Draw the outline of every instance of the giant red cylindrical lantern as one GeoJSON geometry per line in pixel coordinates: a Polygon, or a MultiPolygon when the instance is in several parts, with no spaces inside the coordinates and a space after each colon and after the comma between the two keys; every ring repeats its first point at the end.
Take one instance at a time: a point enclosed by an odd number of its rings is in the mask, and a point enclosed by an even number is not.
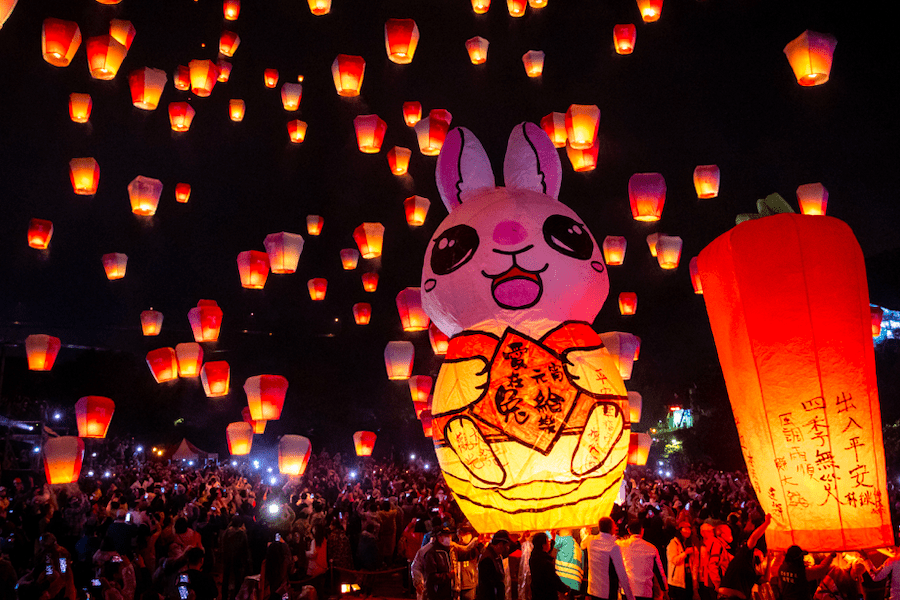
{"type": "Polygon", "coordinates": [[[654,22],[660,18],[663,0],[637,0],[637,4],[641,14],[642,20],[647,23],[654,22]]]}
{"type": "Polygon", "coordinates": [[[143,176],[138,176],[130,182],[127,188],[129,196],[132,212],[137,215],[146,216],[153,216],[156,212],[163,185],[160,180],[143,176]]]}
{"type": "Polygon", "coordinates": [[[127,266],[127,255],[120,253],[109,253],[102,255],[101,258],[105,273],[109,280],[115,280],[124,278],[127,266]]]}
{"type": "Polygon", "coordinates": [[[339,96],[346,97],[354,97],[359,95],[365,71],[365,60],[360,56],[338,54],[333,63],[331,68],[335,87],[339,96]]]}
{"type": "Polygon", "coordinates": [[[178,343],[175,348],[179,377],[195,377],[199,376],[203,362],[203,350],[199,343],[196,342],[178,343]]]}
{"type": "Polygon", "coordinates": [[[203,364],[200,371],[201,383],[207,397],[221,397],[227,395],[230,390],[230,364],[226,361],[211,361],[203,364]]]}
{"type": "Polygon", "coordinates": [[[174,349],[170,347],[165,347],[147,352],[146,361],[157,383],[162,383],[176,379],[178,376],[178,372],[176,354],[174,349]]]}
{"type": "Polygon", "coordinates": [[[385,349],[384,354],[386,368],[389,380],[405,380],[410,378],[412,372],[414,359],[414,347],[412,343],[407,341],[389,341],[385,349]]]}
{"type": "Polygon", "coordinates": [[[195,115],[195,111],[188,102],[171,102],[168,107],[170,125],[173,131],[180,132],[188,131],[195,115]]]}
{"type": "Polygon", "coordinates": [[[115,404],[110,398],[99,396],[87,396],[79,399],[75,406],[76,420],[79,438],[105,438],[115,409],[115,404]]]}
{"type": "Polygon", "coordinates": [[[44,466],[47,483],[53,485],[71,483],[78,480],[84,455],[84,443],[80,438],[72,436],[62,436],[48,439],[43,443],[44,466]]]}
{"type": "Polygon", "coordinates": [[[247,397],[251,418],[255,420],[276,420],[280,418],[282,411],[288,387],[288,381],[284,376],[267,374],[250,377],[245,381],[244,388],[247,397]]]}
{"type": "Polygon", "coordinates": [[[407,174],[409,162],[411,155],[411,150],[404,147],[395,146],[387,152],[387,157],[391,171],[395,175],[399,176],[407,174]]]}
{"type": "Polygon", "coordinates": [[[666,196],[666,183],[662,175],[658,173],[635,173],[630,178],[628,184],[628,190],[633,219],[640,221],[657,221],[661,218],[666,196]]]}
{"type": "Polygon", "coordinates": [[[294,111],[298,110],[302,96],[302,84],[298,83],[285,82],[282,86],[281,91],[281,98],[284,109],[288,111],[294,111]]]}
{"type": "Polygon", "coordinates": [[[354,248],[348,248],[340,250],[340,257],[343,270],[353,270],[357,267],[359,259],[359,251],[354,248]]]}
{"type": "Polygon", "coordinates": [[[587,172],[592,171],[596,168],[599,149],[599,144],[593,146],[584,150],[578,150],[567,144],[566,147],[566,153],[575,172],[587,172]]]}
{"type": "Polygon", "coordinates": [[[140,315],[142,334],[145,336],[156,336],[160,333],[164,317],[163,313],[152,309],[150,310],[142,311],[140,315]]]}
{"type": "Polygon", "coordinates": [[[118,19],[111,19],[109,29],[109,35],[125,47],[126,54],[130,49],[131,45],[136,35],[136,30],[134,26],[130,21],[118,19]]]}
{"type": "Polygon", "coordinates": [[[295,435],[284,435],[279,442],[278,455],[279,472],[283,475],[295,477],[302,476],[306,469],[311,452],[311,445],[309,439],[303,436],[295,435]]]}
{"type": "Polygon", "coordinates": [[[682,237],[674,236],[660,235],[657,241],[656,247],[657,251],[657,259],[660,266],[664,269],[671,270],[677,268],[679,264],[683,243],[682,237]]]}
{"type": "Polygon", "coordinates": [[[28,336],[25,341],[25,346],[28,365],[28,370],[39,371],[47,371],[51,370],[61,347],[60,339],[46,334],[33,334],[28,336]]]}
{"type": "Polygon", "coordinates": [[[69,161],[70,179],[75,194],[80,195],[93,195],[96,193],[99,183],[100,170],[97,161],[91,157],[75,158],[69,161]]]}
{"type": "Polygon", "coordinates": [[[229,58],[233,57],[240,44],[240,38],[238,34],[232,31],[224,30],[220,36],[219,45],[219,53],[229,58]]]}
{"type": "Polygon", "coordinates": [[[197,307],[191,308],[188,314],[188,318],[191,326],[194,338],[196,342],[213,342],[217,340],[219,335],[223,316],[223,312],[213,300],[199,300],[197,307]]]}
{"type": "Polygon", "coordinates": [[[94,79],[107,80],[114,79],[127,53],[125,46],[117,41],[109,35],[88,38],[86,43],[88,63],[91,75],[94,79]]]}
{"type": "Polygon", "coordinates": [[[372,308],[370,303],[357,303],[352,306],[352,311],[356,325],[366,325],[370,323],[372,308]]]}
{"type": "Polygon", "coordinates": [[[242,419],[246,422],[250,424],[255,434],[261,434],[265,432],[266,425],[267,421],[263,420],[254,420],[251,415],[248,406],[244,406],[242,410],[242,419]]]}
{"type": "Polygon", "coordinates": [[[263,242],[268,254],[269,266],[273,274],[284,274],[296,272],[304,244],[304,240],[301,235],[287,232],[280,232],[267,235],[263,242]]]}
{"type": "Polygon", "coordinates": [[[53,18],[48,18],[43,21],[42,32],[42,55],[44,60],[52,65],[59,67],[65,67],[70,64],[82,41],[82,37],[79,26],[74,22],[53,18]]]}
{"type": "Polygon", "coordinates": [[[248,423],[242,421],[240,422],[232,422],[226,428],[226,437],[230,454],[234,456],[241,456],[249,454],[252,448],[253,434],[253,427],[248,423]]]}
{"type": "Polygon", "coordinates": [[[434,354],[438,356],[442,356],[446,354],[449,344],[449,337],[441,331],[432,323],[429,328],[429,340],[434,354]]]}
{"type": "Polygon", "coordinates": [[[471,62],[476,65],[486,63],[489,44],[488,40],[479,36],[476,36],[466,41],[465,45],[471,62]]]}
{"type": "Polygon", "coordinates": [[[830,35],[807,30],[785,46],[784,50],[798,83],[802,86],[810,86],[821,85],[828,81],[832,64],[833,53],[837,42],[835,38],[830,35]]]}
{"type": "Polygon", "coordinates": [[[432,390],[433,384],[433,378],[429,376],[416,375],[418,376],[411,376],[408,381],[411,398],[413,402],[427,402],[432,390]]]}
{"type": "Polygon", "coordinates": [[[353,237],[363,258],[367,259],[376,258],[382,255],[384,227],[381,223],[363,223],[354,230],[353,237]]]}
{"type": "Polygon", "coordinates": [[[411,127],[415,126],[422,117],[422,107],[420,102],[414,101],[410,101],[408,102],[404,102],[402,106],[402,111],[405,124],[411,127]]]}
{"type": "Polygon", "coordinates": [[[417,25],[413,19],[387,19],[384,28],[386,50],[389,60],[397,64],[408,64],[412,61],[420,35],[417,25]]]}
{"type": "Polygon", "coordinates": [[[613,33],[614,37],[614,44],[615,50],[618,54],[623,55],[631,54],[634,50],[636,39],[636,28],[634,24],[629,23],[627,24],[615,24],[613,33]]]}
{"type": "Polygon", "coordinates": [[[375,292],[377,289],[379,278],[378,273],[372,272],[362,274],[361,278],[364,291],[369,292],[375,292]]]}
{"type": "Polygon", "coordinates": [[[223,14],[225,19],[229,21],[234,21],[238,19],[240,12],[241,5],[240,0],[224,0],[223,5],[223,14]]]}
{"type": "Polygon", "coordinates": [[[600,109],[595,105],[584,105],[572,104],[566,112],[565,121],[568,143],[570,147],[576,150],[587,150],[595,145],[600,119],[600,109]]]}
{"type": "Polygon", "coordinates": [[[189,64],[191,87],[192,93],[199,97],[209,97],[218,79],[218,69],[215,63],[210,60],[192,60],[189,64]]]}
{"type": "Polygon", "coordinates": [[[607,236],[604,240],[602,246],[605,261],[608,266],[618,266],[624,263],[627,245],[627,241],[625,237],[619,236],[607,236]]]}
{"type": "Polygon", "coordinates": [[[309,280],[307,285],[311,300],[316,301],[323,301],[326,295],[328,281],[324,278],[314,278],[309,280]]]}
{"type": "Polygon", "coordinates": [[[249,289],[263,289],[267,279],[269,271],[269,264],[268,255],[266,252],[251,250],[239,253],[237,260],[238,269],[242,287],[249,289]]]}
{"type": "Polygon", "coordinates": [[[626,316],[634,315],[636,312],[638,298],[636,292],[620,292],[618,299],[618,304],[621,315],[626,316]]]}
{"type": "Polygon", "coordinates": [[[820,183],[800,184],[796,192],[802,215],[823,215],[826,213],[828,198],[828,190],[820,183]]]}
{"type": "Polygon", "coordinates": [[[360,115],[353,119],[359,150],[364,153],[378,153],[382,145],[387,126],[386,122],[376,115],[360,115]]]}
{"type": "Polygon", "coordinates": [[[430,200],[421,196],[414,195],[408,198],[404,202],[404,206],[407,222],[410,226],[417,227],[423,225],[428,211],[430,207],[430,200]]]}
{"type": "Polygon", "coordinates": [[[693,181],[698,198],[705,199],[718,197],[720,182],[720,172],[717,165],[700,165],[695,168],[693,175],[693,181]]]}
{"type": "Polygon", "coordinates": [[[92,100],[90,94],[75,93],[71,93],[69,100],[69,113],[72,121],[78,123],[87,123],[90,117],[92,106],[92,100]]]}
{"type": "Polygon", "coordinates": [[[29,223],[27,238],[29,246],[36,249],[47,249],[53,234],[53,223],[48,220],[32,218],[29,223]]]}
{"type": "Polygon", "coordinates": [[[308,215],[306,219],[307,227],[307,231],[309,235],[313,236],[317,236],[321,234],[324,224],[324,218],[318,215],[308,215]]]}
{"type": "Polygon", "coordinates": [[[157,107],[168,78],[163,70],[145,67],[134,71],[129,76],[129,85],[131,93],[133,106],[143,110],[155,110],[157,107]]]}
{"type": "Polygon", "coordinates": [[[565,113],[552,112],[541,119],[540,124],[541,128],[545,131],[550,139],[555,148],[561,148],[566,147],[567,141],[567,135],[565,123],[566,119],[565,113]]]}
{"type": "Polygon", "coordinates": [[[353,436],[355,450],[357,456],[369,456],[372,454],[376,440],[376,433],[369,431],[356,431],[353,436]]]}
{"type": "Polygon", "coordinates": [[[422,307],[421,288],[417,287],[407,287],[399,292],[396,298],[396,303],[402,327],[404,331],[410,332],[423,331],[429,327],[430,323],[430,319],[422,307]]]}

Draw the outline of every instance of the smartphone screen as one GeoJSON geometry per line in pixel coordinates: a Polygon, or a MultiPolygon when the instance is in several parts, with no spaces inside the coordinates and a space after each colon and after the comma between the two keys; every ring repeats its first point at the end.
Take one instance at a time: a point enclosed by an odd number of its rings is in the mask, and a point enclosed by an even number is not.
{"type": "Polygon", "coordinates": [[[67,560],[65,557],[61,557],[60,556],[59,561],[60,572],[64,574],[67,572],[67,560]]]}
{"type": "Polygon", "coordinates": [[[188,598],[188,589],[185,585],[181,585],[178,587],[180,599],[183,600],[187,600],[188,598]]]}
{"type": "Polygon", "coordinates": [[[279,541],[278,542],[282,541],[282,538],[280,534],[278,533],[276,533],[275,536],[275,541],[279,541]]]}
{"type": "Polygon", "coordinates": [[[52,564],[47,564],[45,568],[45,572],[47,576],[53,575],[54,572],[52,564]]]}
{"type": "Polygon", "coordinates": [[[179,576],[179,582],[182,583],[189,583],[189,578],[188,574],[184,573],[179,576]]]}
{"type": "Polygon", "coordinates": [[[91,580],[91,585],[96,588],[97,588],[101,587],[101,583],[99,578],[95,578],[91,580]]]}

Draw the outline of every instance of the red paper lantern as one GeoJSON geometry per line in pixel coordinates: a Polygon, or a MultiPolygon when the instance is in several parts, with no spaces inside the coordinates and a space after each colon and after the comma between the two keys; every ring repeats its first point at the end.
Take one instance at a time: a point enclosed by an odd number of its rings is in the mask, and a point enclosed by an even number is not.
{"type": "Polygon", "coordinates": [[[618,266],[624,263],[627,245],[627,241],[625,237],[619,236],[608,236],[603,240],[602,249],[607,266],[618,266]]]}
{"type": "Polygon", "coordinates": [[[544,64],[545,53],[541,51],[536,51],[532,50],[525,53],[522,58],[525,71],[527,76],[531,78],[541,77],[544,64]]]}
{"type": "Polygon", "coordinates": [[[110,23],[109,30],[109,35],[118,42],[124,46],[126,53],[129,51],[136,34],[136,29],[130,21],[117,19],[113,19],[110,23]]]}
{"type": "Polygon", "coordinates": [[[717,197],[719,192],[720,178],[720,172],[717,165],[700,165],[695,168],[693,175],[693,181],[698,198],[704,199],[717,197]]]}
{"type": "Polygon", "coordinates": [[[282,86],[281,91],[281,98],[284,109],[288,111],[294,111],[298,110],[302,96],[302,85],[298,83],[285,82],[282,86]]]}
{"type": "Polygon", "coordinates": [[[325,297],[327,289],[327,279],[323,278],[315,278],[308,280],[308,289],[310,296],[313,301],[323,301],[325,297]]]}
{"type": "Polygon", "coordinates": [[[223,5],[223,9],[224,19],[231,21],[235,21],[239,17],[241,5],[239,0],[224,0],[223,5]]]}
{"type": "Polygon", "coordinates": [[[334,84],[338,95],[344,97],[354,97],[359,95],[365,71],[365,60],[360,56],[338,54],[332,65],[332,72],[334,84]]]}
{"type": "Polygon", "coordinates": [[[387,126],[385,122],[376,115],[359,115],[354,120],[354,124],[359,150],[364,153],[378,153],[382,145],[387,126]]]}
{"type": "Polygon", "coordinates": [[[429,112],[429,117],[421,120],[414,126],[420,151],[424,156],[438,156],[445,140],[453,116],[448,111],[441,109],[435,109],[429,112]]]}
{"type": "Polygon", "coordinates": [[[288,387],[288,381],[284,376],[267,374],[250,377],[245,381],[244,388],[248,401],[251,418],[255,420],[278,420],[281,415],[288,387]]]}
{"type": "Polygon", "coordinates": [[[411,398],[413,402],[427,402],[432,390],[433,382],[432,376],[411,376],[408,381],[411,398]]]}
{"type": "Polygon", "coordinates": [[[598,144],[584,150],[578,150],[567,144],[566,149],[567,156],[575,172],[587,172],[592,171],[596,168],[599,148],[598,144]]]}
{"type": "Polygon", "coordinates": [[[389,60],[397,64],[408,64],[412,61],[420,35],[417,25],[413,19],[388,19],[385,24],[384,30],[386,50],[389,60]]]}
{"type": "Polygon", "coordinates": [[[124,278],[126,272],[127,262],[127,255],[120,253],[110,253],[102,255],[102,262],[106,275],[109,280],[115,280],[124,278]]]}
{"type": "Polygon", "coordinates": [[[225,83],[229,81],[231,72],[233,68],[233,64],[223,59],[225,58],[220,58],[216,63],[218,71],[218,75],[217,82],[225,83]]]}
{"type": "Polygon", "coordinates": [[[658,173],[635,173],[630,178],[628,184],[628,190],[633,219],[640,221],[658,221],[661,217],[666,195],[666,184],[662,175],[658,173]]]}
{"type": "Polygon", "coordinates": [[[233,57],[240,44],[240,38],[237,33],[226,30],[221,33],[219,44],[219,53],[229,58],[233,57]]]}
{"type": "Polygon", "coordinates": [[[641,340],[632,334],[624,332],[608,332],[600,334],[601,340],[613,359],[623,380],[630,380],[633,369],[634,358],[641,340]]]}
{"type": "Polygon", "coordinates": [[[177,90],[184,91],[190,89],[190,70],[187,66],[179,65],[176,70],[173,76],[173,84],[177,90]]]}
{"type": "Polygon", "coordinates": [[[329,13],[331,8],[332,0],[307,0],[309,8],[312,14],[316,16],[321,16],[329,13]]]}
{"type": "Polygon", "coordinates": [[[176,379],[178,376],[177,361],[175,351],[172,347],[164,347],[149,352],[146,357],[146,361],[157,383],[162,383],[176,379]]]}
{"type": "Polygon", "coordinates": [[[541,119],[540,123],[541,127],[549,137],[554,147],[559,148],[566,147],[567,141],[567,135],[565,123],[565,113],[552,112],[541,119]]]}
{"type": "Polygon", "coordinates": [[[203,364],[200,371],[201,383],[207,397],[221,397],[227,395],[230,390],[230,367],[227,361],[211,361],[203,364]]]}
{"type": "Polygon", "coordinates": [[[91,76],[96,79],[103,80],[110,80],[114,79],[127,53],[125,46],[108,35],[89,38],[86,43],[88,63],[91,76]]]}
{"type": "Polygon", "coordinates": [[[876,338],[880,336],[882,319],[883,319],[883,308],[876,306],[870,306],[870,310],[872,330],[872,337],[876,338]]]}
{"type": "Polygon", "coordinates": [[[484,14],[488,11],[490,6],[491,0],[472,0],[472,4],[473,10],[476,14],[484,14]]]}
{"type": "Polygon", "coordinates": [[[411,156],[411,150],[404,147],[395,146],[387,152],[387,157],[390,169],[393,174],[398,176],[405,175],[408,170],[409,161],[411,156]]]}
{"type": "Polygon", "coordinates": [[[640,393],[633,391],[629,391],[627,394],[629,403],[630,423],[635,424],[640,422],[642,411],[642,396],[640,393]]]}
{"type": "Polygon", "coordinates": [[[131,93],[133,105],[138,108],[144,110],[155,110],[157,107],[168,78],[163,70],[147,67],[133,71],[129,76],[129,85],[131,93]]]}
{"type": "Polygon", "coordinates": [[[97,161],[91,157],[75,158],[69,161],[70,179],[75,194],[80,195],[93,195],[96,193],[99,183],[100,170],[97,161]]]}
{"type": "Polygon", "coordinates": [[[475,65],[486,63],[489,43],[488,40],[479,36],[476,36],[466,41],[465,45],[471,62],[475,65]]]}
{"type": "Polygon", "coordinates": [[[377,289],[379,278],[378,273],[372,272],[362,274],[361,278],[364,291],[369,292],[375,292],[377,289]]]}
{"type": "Polygon", "coordinates": [[[278,82],[279,77],[279,73],[277,69],[264,69],[264,85],[268,88],[275,88],[278,82]]]}
{"type": "Polygon", "coordinates": [[[69,113],[72,121],[78,123],[87,123],[91,114],[92,104],[92,100],[90,94],[72,93],[69,100],[69,113]]]}
{"type": "Polygon", "coordinates": [[[356,454],[358,456],[369,456],[372,454],[376,440],[376,433],[369,431],[358,431],[354,433],[353,437],[356,454]]]}
{"type": "Polygon", "coordinates": [[[527,4],[526,0],[507,0],[507,6],[510,16],[518,18],[524,16],[527,4]]]}
{"type": "Polygon", "coordinates": [[[414,401],[413,404],[414,411],[417,419],[422,419],[422,414],[426,411],[431,411],[431,397],[429,397],[428,401],[421,402],[417,401],[414,401]]]}
{"type": "Polygon", "coordinates": [[[356,325],[366,325],[370,323],[372,308],[370,303],[357,303],[352,306],[352,311],[356,325]]]}
{"type": "Polygon", "coordinates": [[[637,0],[637,4],[641,14],[642,20],[647,23],[654,22],[660,18],[663,0],[637,0]]]}
{"type": "Polygon", "coordinates": [[[344,270],[352,270],[356,269],[359,259],[359,252],[355,249],[350,248],[346,249],[342,249],[340,252],[341,263],[344,270]]]}
{"type": "Polygon", "coordinates": [[[367,259],[376,258],[382,255],[384,227],[381,223],[363,223],[354,230],[353,237],[358,247],[363,258],[367,259]]]}
{"type": "Polygon", "coordinates": [[[129,196],[132,212],[137,215],[144,216],[154,216],[157,209],[159,200],[163,187],[162,181],[156,179],[142,176],[138,176],[130,182],[127,188],[129,196]]]}
{"type": "Polygon", "coordinates": [[[27,238],[29,246],[36,249],[47,249],[53,234],[53,225],[51,221],[42,219],[32,218],[29,223],[27,238]]]}
{"type": "MultiPolygon", "coordinates": [[[[306,469],[311,452],[311,445],[309,439],[305,437],[297,435],[284,435],[279,442],[278,456],[279,472],[283,475],[294,477],[302,476],[306,469]]],[[[309,0],[311,4],[314,2],[322,2],[326,1],[330,4],[330,0],[309,0]]]]}
{"type": "Polygon", "coordinates": [[[433,435],[433,423],[432,414],[431,410],[423,410],[419,416],[420,421],[422,425],[423,431],[424,436],[431,438],[433,435]]]}
{"type": "Polygon", "coordinates": [[[637,362],[639,358],[640,351],[641,345],[641,338],[637,336],[633,336],[635,345],[634,349],[633,362],[637,362]]]}
{"type": "Polygon", "coordinates": [[[442,356],[446,354],[449,344],[449,338],[432,323],[429,328],[429,340],[434,354],[438,356],[442,356]]]}
{"type": "Polygon", "coordinates": [[[618,299],[618,304],[621,315],[626,316],[634,315],[636,312],[638,298],[636,293],[632,292],[620,292],[618,299]]]}
{"type": "Polygon", "coordinates": [[[636,433],[632,432],[630,435],[630,441],[628,453],[628,464],[638,466],[646,466],[649,455],[649,451],[652,444],[652,439],[647,433],[636,433]]]}
{"type": "Polygon", "coordinates": [[[263,289],[269,273],[269,265],[268,254],[265,252],[251,250],[239,253],[237,260],[238,269],[242,287],[249,289],[263,289]]]}
{"type": "Polygon", "coordinates": [[[679,263],[683,244],[682,238],[678,236],[674,236],[660,235],[656,243],[658,264],[664,269],[672,270],[677,268],[679,263]]]}
{"type": "Polygon", "coordinates": [[[231,99],[229,102],[229,116],[232,121],[239,122],[243,120],[245,113],[245,102],[240,99],[231,99]]]}
{"type": "Polygon", "coordinates": [[[807,215],[825,215],[827,207],[828,197],[828,190],[820,183],[811,183],[798,186],[796,193],[802,214],[807,215]]]}
{"type": "Polygon", "coordinates": [[[837,42],[833,36],[808,30],[785,46],[784,50],[798,83],[802,86],[810,86],[821,85],[828,81],[832,64],[833,53],[837,42]]]}
{"type": "Polygon", "coordinates": [[[430,323],[430,319],[422,307],[421,288],[417,287],[408,287],[399,292],[396,298],[396,303],[403,330],[407,332],[423,331],[429,327],[430,323]]]}
{"type": "Polygon", "coordinates": [[[600,117],[600,109],[595,105],[585,105],[571,104],[565,116],[565,123],[568,142],[569,147],[578,150],[586,150],[595,146],[600,117]]]}
{"type": "Polygon", "coordinates": [[[324,218],[318,215],[308,215],[306,220],[307,224],[307,231],[309,235],[313,236],[317,236],[321,234],[324,223],[324,218]]]}
{"type": "Polygon", "coordinates": [[[197,307],[191,308],[188,314],[188,318],[191,326],[194,338],[196,342],[213,342],[217,340],[219,335],[223,316],[223,313],[214,300],[199,300],[197,307]]]}
{"type": "Polygon", "coordinates": [[[389,341],[386,347],[384,354],[387,375],[390,380],[406,380],[410,378],[412,372],[414,359],[414,347],[412,343],[407,341],[389,341]]]}
{"type": "Polygon", "coordinates": [[[660,235],[664,235],[657,232],[648,235],[646,239],[650,252],[652,257],[657,258],[657,243],[660,235]]]}
{"type": "Polygon", "coordinates": [[[72,483],[78,480],[84,455],[84,443],[80,438],[72,436],[62,436],[48,439],[43,443],[44,466],[47,483],[52,485],[72,483]]]}
{"type": "Polygon", "coordinates": [[[245,422],[251,425],[255,434],[260,434],[264,433],[267,421],[263,420],[253,420],[248,406],[244,406],[242,410],[242,417],[245,422]]]}
{"type": "Polygon", "coordinates": [[[232,422],[226,428],[226,437],[230,454],[234,456],[241,456],[249,454],[251,450],[254,432],[252,426],[244,421],[239,422],[232,422]]]}
{"type": "Polygon", "coordinates": [[[74,22],[53,18],[46,18],[42,26],[42,55],[44,60],[52,65],[59,67],[65,67],[70,64],[82,41],[82,37],[79,26],[74,22]]]}
{"type": "Polygon", "coordinates": [[[78,436],[82,438],[105,438],[115,410],[115,404],[110,398],[99,396],[86,396],[79,399],[76,403],[75,408],[78,436]]]}
{"type": "Polygon", "coordinates": [[[192,60],[189,64],[191,87],[193,93],[199,97],[209,97],[218,79],[218,69],[215,63],[210,60],[192,60]]]}
{"type": "Polygon", "coordinates": [[[34,371],[50,371],[52,368],[61,347],[61,343],[59,338],[44,334],[34,334],[27,336],[25,342],[26,355],[28,364],[28,369],[34,371]]]}
{"type": "Polygon", "coordinates": [[[689,263],[689,270],[692,284],[695,294],[703,294],[702,283],[699,272],[698,265],[698,257],[694,256],[689,263]]]}
{"type": "Polygon", "coordinates": [[[193,342],[177,344],[175,348],[179,377],[196,377],[200,375],[201,367],[203,363],[203,350],[199,343],[193,342]]]}
{"type": "Polygon", "coordinates": [[[188,131],[195,115],[195,110],[186,102],[171,102],[168,108],[170,123],[172,130],[178,132],[184,132],[188,131]]]}
{"type": "Polygon", "coordinates": [[[634,49],[636,41],[636,25],[630,24],[615,24],[613,33],[614,37],[614,46],[617,53],[621,55],[631,54],[634,49]]]}
{"type": "Polygon", "coordinates": [[[402,108],[404,120],[407,126],[413,127],[422,119],[422,110],[421,103],[416,101],[411,101],[409,102],[404,102],[402,108]]]}
{"type": "Polygon", "coordinates": [[[428,211],[430,207],[430,200],[421,196],[414,195],[408,198],[404,202],[404,206],[407,222],[410,226],[417,227],[423,225],[428,211]]]}
{"type": "Polygon", "coordinates": [[[268,254],[269,263],[272,274],[286,274],[296,272],[304,244],[304,240],[301,235],[287,232],[268,234],[263,242],[268,254]]]}
{"type": "Polygon", "coordinates": [[[191,193],[191,188],[190,184],[184,183],[177,183],[175,187],[175,198],[177,202],[182,203],[187,203],[190,197],[191,193]]]}
{"type": "Polygon", "coordinates": [[[151,310],[142,311],[140,315],[142,334],[145,336],[156,336],[160,333],[164,317],[162,312],[151,310]]]}
{"type": "Polygon", "coordinates": [[[301,120],[292,120],[287,125],[290,142],[299,144],[304,141],[307,129],[307,123],[301,120]]]}

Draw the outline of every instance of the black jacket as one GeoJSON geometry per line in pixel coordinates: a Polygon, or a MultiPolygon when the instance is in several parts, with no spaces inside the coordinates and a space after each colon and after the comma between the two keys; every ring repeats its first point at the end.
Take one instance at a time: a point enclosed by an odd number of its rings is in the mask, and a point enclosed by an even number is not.
{"type": "Polygon", "coordinates": [[[531,572],[532,600],[556,600],[558,592],[566,592],[570,590],[555,572],[555,559],[541,548],[535,547],[530,557],[529,564],[531,572]]]}

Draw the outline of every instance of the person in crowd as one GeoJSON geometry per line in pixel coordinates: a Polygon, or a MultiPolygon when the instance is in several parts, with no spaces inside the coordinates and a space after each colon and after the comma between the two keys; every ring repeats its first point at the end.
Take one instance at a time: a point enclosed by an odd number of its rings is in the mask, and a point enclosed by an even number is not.
{"type": "Polygon", "coordinates": [[[208,573],[203,571],[203,565],[205,558],[204,549],[195,547],[189,549],[185,554],[185,558],[187,563],[185,572],[183,572],[186,577],[186,587],[193,592],[196,600],[216,600],[218,596],[218,589],[214,578],[208,573]]]}
{"type": "Polygon", "coordinates": [[[815,587],[810,588],[810,582],[821,580],[828,572],[833,561],[837,556],[836,552],[829,554],[822,562],[810,567],[806,566],[804,558],[808,553],[797,545],[791,545],[785,553],[781,565],[776,569],[778,574],[782,600],[810,600],[815,587]]]}
{"type": "Polygon", "coordinates": [[[583,581],[583,559],[581,547],[575,540],[570,529],[561,529],[555,537],[553,545],[555,552],[555,566],[556,572],[565,584],[575,593],[579,591],[583,581]]]}
{"type": "Polygon", "coordinates": [[[429,541],[419,549],[410,565],[411,578],[415,589],[417,600],[425,600],[426,584],[424,568],[424,563],[425,555],[430,551],[434,544],[434,541],[429,541]]]}
{"type": "Polygon", "coordinates": [[[478,579],[477,566],[477,560],[483,551],[483,547],[479,542],[471,525],[467,522],[462,522],[457,529],[457,537],[458,543],[452,542],[450,552],[453,575],[453,587],[455,600],[475,600],[478,579]]]}
{"type": "Polygon", "coordinates": [[[533,547],[529,561],[531,577],[531,594],[532,600],[556,600],[560,594],[571,594],[571,588],[561,579],[556,570],[556,562],[551,553],[552,543],[546,532],[539,532],[533,536],[533,547]]]}
{"type": "Polygon", "coordinates": [[[813,595],[813,600],[856,600],[864,597],[864,591],[862,585],[862,578],[866,570],[866,564],[861,560],[853,560],[848,564],[840,566],[833,564],[830,570],[821,581],[813,595]]]}
{"type": "Polygon", "coordinates": [[[503,561],[513,551],[515,544],[506,530],[498,530],[492,537],[488,546],[484,549],[478,562],[478,581],[476,589],[476,600],[505,600],[506,590],[503,561]]]}
{"type": "Polygon", "coordinates": [[[721,584],[717,591],[717,597],[721,600],[750,600],[753,587],[765,581],[765,576],[768,570],[764,539],[765,530],[771,522],[771,515],[767,514],[763,521],[739,547],[735,555],[730,562],[722,578],[721,584]]]}
{"type": "Polygon", "coordinates": [[[222,560],[223,568],[222,591],[223,600],[234,600],[242,584],[246,570],[250,562],[249,544],[245,526],[241,517],[234,515],[228,527],[222,535],[222,560]]]}
{"type": "Polygon", "coordinates": [[[594,600],[615,600],[619,597],[618,590],[621,589],[627,600],[634,600],[634,596],[624,561],[622,550],[614,534],[615,524],[611,517],[602,517],[599,522],[599,534],[591,538],[587,545],[588,583],[587,594],[594,600]]]}
{"type": "Polygon", "coordinates": [[[425,600],[452,600],[452,586],[453,580],[450,555],[451,533],[449,529],[442,527],[432,535],[433,545],[424,557],[425,600]]]}
{"type": "Polygon", "coordinates": [[[654,582],[656,582],[661,590],[663,599],[668,600],[668,584],[659,554],[655,546],[642,539],[643,533],[643,524],[639,521],[632,521],[628,526],[629,536],[622,542],[622,553],[632,592],[637,600],[650,600],[654,597],[653,590],[654,582]]]}
{"type": "Polygon", "coordinates": [[[699,600],[699,582],[697,576],[699,572],[700,557],[699,548],[695,546],[692,526],[689,520],[683,520],[676,525],[676,532],[667,546],[667,576],[672,600],[699,600]]]}

